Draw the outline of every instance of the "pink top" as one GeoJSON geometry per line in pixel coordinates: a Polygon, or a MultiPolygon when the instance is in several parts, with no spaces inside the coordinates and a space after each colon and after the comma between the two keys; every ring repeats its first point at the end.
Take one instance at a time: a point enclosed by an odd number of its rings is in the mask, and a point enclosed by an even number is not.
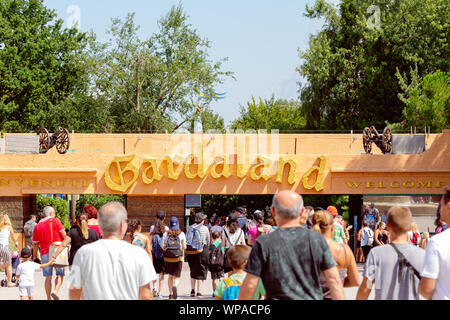
{"type": "Polygon", "coordinates": [[[101,229],[100,231],[99,225],[88,225],[88,228],[96,231],[99,237],[101,237],[101,229]]]}
{"type": "MultiPolygon", "coordinates": [[[[248,233],[252,235],[253,241],[255,241],[257,237],[258,233],[258,226],[256,224],[249,228],[248,233]]],[[[270,233],[272,231],[272,227],[270,225],[264,224],[259,228],[264,228],[266,234],[270,233]]],[[[260,229],[260,235],[265,233],[263,232],[263,230],[260,229]]]]}

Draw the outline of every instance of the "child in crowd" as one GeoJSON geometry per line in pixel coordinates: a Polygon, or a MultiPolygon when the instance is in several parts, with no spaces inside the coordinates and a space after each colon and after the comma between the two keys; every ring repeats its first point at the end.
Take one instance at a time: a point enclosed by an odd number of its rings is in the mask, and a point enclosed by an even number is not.
{"type": "Polygon", "coordinates": [[[211,233],[212,241],[210,249],[209,263],[208,267],[211,274],[212,283],[213,291],[213,298],[214,296],[214,292],[216,289],[218,283],[224,276],[224,262],[225,248],[221,246],[222,239],[221,238],[221,232],[215,231],[211,233]]]}
{"type": "MultiPolygon", "coordinates": [[[[216,300],[237,300],[239,294],[239,290],[247,274],[244,270],[246,266],[251,250],[250,246],[242,245],[238,245],[228,248],[226,255],[229,266],[233,269],[231,275],[223,280],[218,284],[214,294],[216,300]]],[[[266,293],[261,280],[259,281],[253,300],[260,300],[266,293]]]]}
{"type": "Polygon", "coordinates": [[[48,263],[44,264],[38,264],[30,260],[32,254],[30,249],[25,247],[21,252],[21,262],[17,268],[16,279],[20,280],[19,281],[19,294],[21,300],[33,300],[34,282],[34,276],[35,270],[42,269],[49,266],[54,264],[55,259],[52,258],[48,263]]]}

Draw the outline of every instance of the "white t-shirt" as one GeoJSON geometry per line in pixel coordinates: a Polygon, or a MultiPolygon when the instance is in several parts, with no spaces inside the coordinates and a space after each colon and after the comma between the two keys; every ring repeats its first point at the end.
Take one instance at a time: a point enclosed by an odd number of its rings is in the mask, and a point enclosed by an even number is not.
{"type": "Polygon", "coordinates": [[[424,265],[421,274],[422,277],[433,279],[437,279],[435,289],[432,298],[434,300],[450,300],[450,229],[445,231],[430,238],[426,249],[424,265]]]}
{"type": "Polygon", "coordinates": [[[34,286],[35,281],[34,280],[35,271],[40,269],[40,264],[38,264],[32,261],[25,261],[27,262],[20,263],[17,268],[16,273],[16,274],[20,276],[19,285],[19,286],[23,287],[28,286],[34,286]]]}
{"type": "MultiPolygon", "coordinates": [[[[180,249],[183,250],[183,243],[186,243],[186,237],[184,232],[181,232],[178,236],[180,240],[180,249]]],[[[163,235],[162,242],[166,247],[167,245],[168,235],[166,231],[163,235]]]]}
{"type": "Polygon", "coordinates": [[[368,246],[373,245],[374,238],[373,240],[374,232],[368,227],[364,227],[362,230],[361,244],[361,248],[363,246],[370,245],[368,246]],[[372,238],[372,244],[370,244],[369,238],[372,238]]]}
{"type": "Polygon", "coordinates": [[[147,252],[141,248],[130,244],[125,241],[101,239],[95,242],[82,246],[76,253],[71,269],[69,280],[70,285],[75,288],[79,288],[84,287],[84,295],[86,300],[139,300],[139,288],[157,279],[157,276],[149,256],[147,252]]]}
{"type": "Polygon", "coordinates": [[[9,246],[9,239],[10,233],[9,228],[8,226],[4,226],[0,231],[0,244],[2,245],[9,246]]]}

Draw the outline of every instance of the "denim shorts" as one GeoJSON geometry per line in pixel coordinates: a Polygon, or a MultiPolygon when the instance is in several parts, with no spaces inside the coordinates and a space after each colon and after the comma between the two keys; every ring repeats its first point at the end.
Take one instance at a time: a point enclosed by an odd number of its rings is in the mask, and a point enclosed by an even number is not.
{"type": "MultiPolygon", "coordinates": [[[[43,268],[43,276],[45,277],[49,277],[53,276],[53,268],[55,268],[57,277],[58,276],[65,276],[65,271],[64,267],[58,268],[52,266],[48,266],[48,267],[43,268]]],[[[49,253],[44,254],[46,255],[42,255],[42,264],[45,264],[49,262],[49,253]]]]}

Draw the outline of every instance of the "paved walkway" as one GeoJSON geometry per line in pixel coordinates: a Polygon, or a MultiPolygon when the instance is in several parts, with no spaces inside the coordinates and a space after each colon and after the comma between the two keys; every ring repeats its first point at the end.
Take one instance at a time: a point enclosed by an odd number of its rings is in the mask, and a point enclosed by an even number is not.
{"type": "MultiPolygon", "coordinates": [[[[182,274],[178,290],[179,299],[184,300],[212,300],[212,284],[209,274],[207,280],[204,282],[202,291],[203,297],[199,298],[195,297],[190,297],[190,293],[191,289],[190,285],[189,270],[187,263],[183,264],[182,274]]],[[[35,281],[34,300],[45,300],[46,296],[44,286],[44,278],[40,269],[35,275],[35,281]]],[[[8,288],[0,287],[0,300],[19,300],[18,287],[8,288]]],[[[66,277],[61,288],[59,295],[61,300],[68,300],[68,283],[66,277]]],[[[354,300],[358,289],[359,288],[355,287],[353,288],[345,288],[345,292],[347,300],[354,300]]],[[[168,299],[169,292],[167,285],[167,277],[166,275],[161,299],[168,299]]],[[[358,264],[359,271],[362,272],[363,264],[358,264]]],[[[373,289],[369,299],[374,299],[374,291],[373,289]]],[[[68,275],[68,271],[66,268],[66,276],[68,275]]],[[[5,276],[2,273],[1,280],[5,276]]]]}

